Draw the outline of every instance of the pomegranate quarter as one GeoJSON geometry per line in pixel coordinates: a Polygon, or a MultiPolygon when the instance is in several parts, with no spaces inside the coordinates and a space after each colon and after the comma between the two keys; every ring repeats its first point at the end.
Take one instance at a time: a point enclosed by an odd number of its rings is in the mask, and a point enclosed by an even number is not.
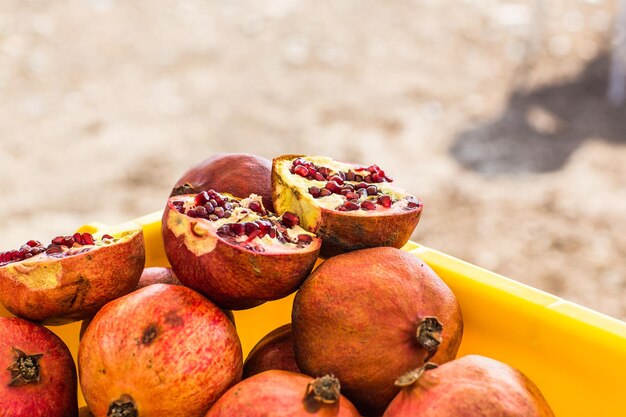
{"type": "Polygon", "coordinates": [[[419,221],[423,206],[422,202],[394,184],[392,179],[377,165],[365,166],[339,162],[327,157],[295,155],[285,155],[273,160],[272,183],[274,206],[277,213],[292,212],[298,215],[303,228],[317,234],[322,240],[322,256],[326,257],[358,249],[381,246],[402,247],[409,239],[419,221]]]}
{"type": "Polygon", "coordinates": [[[219,308],[196,292],[183,286],[164,284],[153,284],[111,302],[99,311],[85,332],[79,346],[78,359],[81,387],[88,407],[95,416],[136,417],[201,417],[223,392],[242,378],[242,350],[234,326],[219,308]]]}
{"type": "Polygon", "coordinates": [[[469,355],[439,366],[429,363],[398,378],[396,385],[402,388],[401,392],[395,397],[382,417],[411,417],[415,416],[436,417],[554,417],[553,412],[535,384],[519,371],[501,362],[480,355],[469,355]]]}
{"type": "Polygon", "coordinates": [[[364,415],[380,415],[399,390],[393,383],[398,376],[431,360],[440,364],[454,359],[461,341],[463,325],[460,308],[453,293],[425,263],[416,257],[396,248],[382,247],[359,250],[331,258],[322,263],[303,284],[294,300],[292,315],[293,336],[296,361],[302,372],[311,375],[320,375],[331,373],[341,380],[344,392],[364,415]]]}
{"type": "Polygon", "coordinates": [[[0,417],[77,417],[78,411],[76,370],[70,351],[60,338],[46,328],[19,318],[0,317],[0,417]]]}
{"type": "Polygon", "coordinates": [[[265,210],[260,197],[254,194],[242,200],[210,190],[197,194],[173,196],[169,198],[162,222],[162,230],[166,255],[176,275],[183,284],[201,293],[223,308],[236,310],[250,308],[268,301],[284,297],[295,291],[313,268],[320,250],[320,239],[300,227],[298,215],[288,212],[279,217],[265,210]]]}
{"type": "Polygon", "coordinates": [[[88,233],[79,233],[54,238],[50,244],[44,246],[40,241],[31,240],[17,250],[0,253],[0,302],[12,313],[23,318],[49,325],[58,325],[80,320],[92,316],[106,303],[134,290],[143,271],[145,260],[143,232],[139,227],[110,235],[106,234],[92,235],[88,233]]]}

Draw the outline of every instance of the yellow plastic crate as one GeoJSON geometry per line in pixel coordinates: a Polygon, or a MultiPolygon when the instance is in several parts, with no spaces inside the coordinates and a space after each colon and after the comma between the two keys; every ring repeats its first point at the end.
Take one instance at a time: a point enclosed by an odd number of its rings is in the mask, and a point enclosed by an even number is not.
{"type": "MultiPolygon", "coordinates": [[[[521,370],[538,385],[557,416],[606,416],[617,417],[626,416],[626,323],[596,312],[410,241],[403,249],[421,258],[431,266],[454,292],[460,303],[464,319],[465,329],[459,355],[480,354],[500,360],[521,370]]],[[[293,295],[283,299],[267,303],[253,309],[235,312],[237,328],[246,355],[261,337],[278,326],[289,322],[293,295]]],[[[160,223],[162,212],[158,211],[133,221],[143,227],[146,244],[146,266],[169,266],[162,244],[160,223]]],[[[80,322],[51,328],[65,340],[75,357],[78,349],[78,332],[80,322]]],[[[111,229],[105,225],[96,223],[82,226],[79,230],[93,232],[99,229],[111,229]]],[[[0,315],[8,314],[1,306],[0,315]]]]}

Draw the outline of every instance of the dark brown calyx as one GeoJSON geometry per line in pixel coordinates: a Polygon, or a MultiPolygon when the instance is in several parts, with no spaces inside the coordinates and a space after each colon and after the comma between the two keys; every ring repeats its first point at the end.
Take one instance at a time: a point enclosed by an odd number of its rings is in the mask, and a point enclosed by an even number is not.
{"type": "Polygon", "coordinates": [[[19,349],[12,347],[16,357],[15,361],[7,368],[11,373],[12,380],[7,384],[10,386],[18,386],[38,382],[40,379],[40,367],[39,362],[43,355],[43,354],[28,355],[19,349]]]}
{"type": "Polygon", "coordinates": [[[394,385],[400,387],[406,387],[410,386],[416,382],[426,371],[437,368],[438,366],[437,364],[428,362],[423,366],[408,372],[399,377],[395,382],[394,385]]]}
{"type": "Polygon", "coordinates": [[[128,395],[124,394],[118,400],[111,402],[108,409],[107,416],[110,417],[138,417],[138,412],[136,406],[132,398],[128,395]]]}
{"type": "Polygon", "coordinates": [[[308,384],[305,395],[305,400],[312,399],[319,403],[326,404],[334,404],[340,399],[340,384],[338,379],[332,375],[327,375],[317,378],[308,384]]]}
{"type": "Polygon", "coordinates": [[[442,324],[436,317],[430,316],[423,319],[418,326],[417,331],[417,341],[427,352],[426,358],[423,361],[426,362],[435,355],[442,340],[441,332],[444,329],[442,324]]]}
{"type": "Polygon", "coordinates": [[[190,194],[196,194],[197,192],[194,187],[190,184],[186,183],[174,188],[171,192],[170,197],[179,195],[190,194]]]}

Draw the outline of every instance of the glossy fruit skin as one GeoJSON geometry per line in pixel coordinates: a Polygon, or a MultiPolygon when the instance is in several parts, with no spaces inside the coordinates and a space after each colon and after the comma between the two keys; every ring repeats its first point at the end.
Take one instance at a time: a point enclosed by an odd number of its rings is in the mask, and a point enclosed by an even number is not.
{"type": "Polygon", "coordinates": [[[301,372],[296,363],[293,346],[293,336],[291,324],[289,323],[275,329],[262,338],[253,348],[250,352],[244,363],[243,377],[247,378],[267,370],[280,370],[289,371],[297,373],[301,372]]]}
{"type": "Polygon", "coordinates": [[[308,385],[314,378],[304,375],[287,371],[277,370],[269,370],[253,376],[242,381],[233,387],[222,396],[207,413],[205,417],[311,417],[315,416],[334,417],[356,417],[361,416],[348,399],[342,395],[337,404],[322,404],[317,410],[307,409],[304,400],[308,385]]]}
{"type": "Polygon", "coordinates": [[[221,193],[228,193],[241,198],[246,197],[253,193],[262,196],[264,207],[270,211],[274,211],[272,202],[271,181],[271,161],[254,155],[242,153],[220,153],[212,156],[193,166],[176,181],[174,188],[188,183],[198,192],[213,189],[221,193]]]}
{"type": "Polygon", "coordinates": [[[420,219],[423,209],[423,205],[416,209],[405,211],[393,211],[366,216],[359,210],[342,212],[321,207],[313,203],[308,199],[303,197],[303,190],[295,189],[279,172],[278,166],[283,162],[307,156],[305,155],[283,155],[273,160],[271,179],[273,194],[274,206],[278,214],[288,211],[294,212],[300,216],[302,227],[315,234],[322,239],[321,256],[326,258],[351,251],[373,247],[386,246],[400,248],[408,242],[420,219]]]}
{"type": "Polygon", "coordinates": [[[553,417],[554,415],[548,404],[535,384],[522,373],[506,364],[487,357],[476,355],[468,355],[427,371],[413,384],[403,388],[390,404],[383,417],[410,417],[415,416],[436,417],[553,417]]]}
{"type": "Polygon", "coordinates": [[[197,233],[198,226],[203,220],[194,219],[178,212],[169,200],[162,223],[162,232],[166,255],[176,275],[183,284],[201,293],[222,308],[232,310],[238,310],[250,308],[271,300],[282,298],[294,292],[308,275],[313,268],[318,257],[321,244],[320,239],[315,238],[311,244],[301,250],[270,254],[253,252],[227,242],[208,229],[203,229],[201,234],[197,233]]]}
{"type": "Polygon", "coordinates": [[[295,297],[292,314],[295,354],[298,365],[303,372],[310,375],[333,373],[342,383],[342,391],[364,415],[380,415],[399,390],[393,383],[398,375],[420,366],[428,358],[428,353],[416,340],[417,327],[424,318],[434,316],[443,324],[442,341],[431,362],[444,363],[454,358],[461,342],[463,323],[460,307],[453,293],[425,263],[415,256],[394,248],[380,247],[351,252],[328,259],[317,268],[305,282],[295,297]]]}
{"type": "Polygon", "coordinates": [[[75,366],[69,350],[60,338],[44,327],[19,318],[0,317],[0,417],[76,417],[78,413],[77,392],[77,379],[75,366]],[[43,354],[39,361],[39,381],[17,386],[9,386],[13,376],[7,369],[15,360],[15,354],[13,348],[19,349],[29,355],[43,354]]]}
{"type": "Polygon", "coordinates": [[[81,320],[93,315],[106,303],[130,292],[136,288],[145,264],[145,250],[142,230],[138,230],[127,239],[111,245],[95,248],[84,253],[62,258],[44,258],[32,257],[33,261],[26,260],[0,267],[0,300],[7,310],[20,317],[47,325],[59,325],[81,320]]]}
{"type": "Polygon", "coordinates": [[[241,345],[233,325],[219,308],[196,292],[186,287],[164,284],[153,284],[113,301],[102,308],[87,329],[79,346],[78,360],[81,385],[87,404],[95,416],[105,416],[111,403],[125,396],[131,396],[139,416],[187,417],[202,416],[221,394],[241,379],[242,367],[241,345]]]}

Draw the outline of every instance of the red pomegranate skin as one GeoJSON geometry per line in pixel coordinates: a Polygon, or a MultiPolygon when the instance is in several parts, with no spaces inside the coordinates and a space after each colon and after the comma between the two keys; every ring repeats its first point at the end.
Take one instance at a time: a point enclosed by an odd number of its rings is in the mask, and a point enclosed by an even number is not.
{"type": "Polygon", "coordinates": [[[356,417],[360,416],[353,404],[342,394],[336,404],[316,404],[312,409],[304,400],[308,385],[314,378],[301,374],[279,370],[269,370],[253,376],[242,381],[233,387],[220,398],[204,417],[311,417],[315,416],[334,417],[356,417]]]}
{"type": "Polygon", "coordinates": [[[151,285],[159,283],[177,285],[182,285],[171,268],[163,267],[149,267],[144,269],[141,275],[136,289],[138,289],[151,285]]]}
{"type": "Polygon", "coordinates": [[[221,394],[242,378],[242,350],[234,326],[219,308],[196,292],[186,287],[164,284],[153,284],[113,301],[100,310],[87,329],[79,346],[78,360],[81,386],[88,407],[95,416],[106,416],[111,403],[126,398],[132,399],[132,404],[139,416],[166,417],[187,417],[202,416],[221,394]]]}
{"type": "Polygon", "coordinates": [[[244,364],[243,373],[243,377],[247,378],[267,370],[282,370],[300,373],[300,371],[295,360],[293,345],[293,336],[291,322],[275,329],[262,338],[253,348],[250,352],[244,364]]]}
{"type": "Polygon", "coordinates": [[[414,416],[427,417],[553,417],[554,415],[548,404],[535,384],[522,373],[506,364],[487,357],[476,355],[469,355],[444,364],[437,368],[427,371],[413,384],[403,388],[390,404],[383,417],[410,417],[414,416]]]}
{"type": "Polygon", "coordinates": [[[44,327],[19,318],[0,317],[0,417],[76,417],[78,413],[77,392],[77,379],[75,366],[69,350],[60,338],[44,327]],[[8,369],[16,360],[15,348],[29,355],[43,354],[39,360],[39,381],[28,383],[24,385],[9,385],[13,379],[12,374],[8,369]]]}
{"type": "Polygon", "coordinates": [[[188,183],[198,192],[212,189],[221,193],[228,193],[241,198],[246,197],[253,193],[261,196],[265,208],[273,212],[271,181],[271,161],[255,155],[243,153],[218,153],[193,166],[176,181],[174,188],[188,183]]]}
{"type": "Polygon", "coordinates": [[[399,390],[394,384],[395,379],[400,375],[423,364],[428,353],[418,342],[416,337],[418,325],[425,317],[434,316],[443,324],[442,340],[437,352],[429,361],[443,363],[454,359],[461,341],[463,325],[460,307],[453,293],[421,259],[395,248],[381,247],[355,251],[328,259],[317,268],[304,283],[294,299],[292,318],[296,361],[302,372],[311,375],[333,374],[341,381],[343,392],[364,415],[380,415],[399,390]]]}

